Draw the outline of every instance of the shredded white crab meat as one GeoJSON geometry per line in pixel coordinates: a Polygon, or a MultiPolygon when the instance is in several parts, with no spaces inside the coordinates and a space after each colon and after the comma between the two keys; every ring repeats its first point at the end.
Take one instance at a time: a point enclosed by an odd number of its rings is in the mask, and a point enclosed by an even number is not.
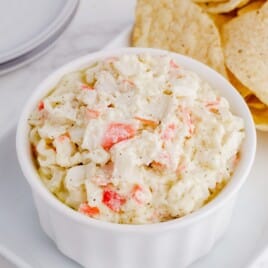
{"type": "Polygon", "coordinates": [[[37,104],[29,119],[31,129],[29,135],[40,176],[49,190],[67,205],[92,218],[118,223],[141,224],[164,221],[184,216],[202,207],[212,195],[215,189],[229,181],[239,159],[239,150],[244,137],[244,121],[232,113],[226,99],[218,95],[217,91],[199,78],[196,74],[184,69],[168,55],[154,56],[149,54],[137,55],[126,55],[109,58],[95,63],[83,70],[65,75],[52,91],[37,104]]]}

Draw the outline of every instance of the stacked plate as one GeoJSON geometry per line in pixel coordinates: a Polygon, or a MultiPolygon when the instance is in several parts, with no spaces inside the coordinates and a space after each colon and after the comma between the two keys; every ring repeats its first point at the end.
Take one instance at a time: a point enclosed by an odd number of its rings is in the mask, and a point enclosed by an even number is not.
{"type": "Polygon", "coordinates": [[[0,16],[1,20],[0,27],[0,75],[8,72],[20,67],[29,62],[35,59],[46,52],[54,43],[62,33],[70,22],[74,15],[80,0],[10,0],[8,1],[1,1],[0,6],[0,16]]]}

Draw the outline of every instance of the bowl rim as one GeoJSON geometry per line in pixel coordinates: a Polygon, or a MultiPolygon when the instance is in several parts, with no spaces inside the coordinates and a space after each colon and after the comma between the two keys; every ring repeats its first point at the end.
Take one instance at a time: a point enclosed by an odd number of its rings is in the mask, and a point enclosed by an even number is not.
{"type": "MultiPolygon", "coordinates": [[[[141,233],[161,232],[175,228],[180,228],[187,225],[192,224],[210,214],[221,207],[237,193],[246,179],[250,171],[254,161],[256,149],[256,131],[252,117],[248,107],[244,100],[229,82],[214,70],[202,63],[189,57],[179,54],[159,49],[145,48],[120,48],[118,49],[110,49],[85,55],[64,65],[53,72],[39,84],[24,106],[18,124],[16,134],[16,148],[18,160],[22,171],[26,179],[30,185],[35,197],[43,199],[53,209],[76,222],[96,228],[122,232],[136,232],[141,233]],[[210,77],[208,82],[210,85],[212,80],[216,83],[220,83],[236,104],[239,115],[243,117],[245,124],[245,130],[246,136],[243,142],[242,149],[244,153],[231,179],[221,192],[217,196],[216,198],[196,211],[183,217],[163,222],[136,225],[132,224],[120,224],[94,219],[81,214],[70,208],[55,197],[45,186],[41,180],[33,164],[31,157],[28,136],[29,127],[27,123],[29,115],[40,99],[50,92],[63,75],[86,67],[98,60],[124,54],[139,54],[142,53],[148,53],[152,55],[169,55],[177,59],[185,68],[197,73],[202,77],[205,74],[210,77]]],[[[225,96],[229,102],[230,100],[225,96]]]]}

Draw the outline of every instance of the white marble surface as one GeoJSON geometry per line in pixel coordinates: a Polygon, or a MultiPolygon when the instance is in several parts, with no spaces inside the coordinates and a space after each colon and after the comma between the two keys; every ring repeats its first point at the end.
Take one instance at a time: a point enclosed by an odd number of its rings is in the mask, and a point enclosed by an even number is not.
{"type": "Polygon", "coordinates": [[[37,84],[51,72],[65,63],[85,54],[101,49],[129,25],[133,22],[134,12],[135,0],[80,0],[80,4],[76,16],[71,24],[49,52],[34,62],[16,71],[0,77],[0,136],[2,135],[16,123],[18,116],[24,103],[37,84]]]}

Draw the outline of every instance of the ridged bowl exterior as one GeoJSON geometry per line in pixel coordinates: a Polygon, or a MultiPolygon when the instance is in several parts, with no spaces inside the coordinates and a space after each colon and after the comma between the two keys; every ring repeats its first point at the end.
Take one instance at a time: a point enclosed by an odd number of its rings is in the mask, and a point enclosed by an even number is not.
{"type": "Polygon", "coordinates": [[[60,213],[52,207],[39,196],[34,194],[34,198],[40,220],[41,225],[46,234],[54,241],[61,252],[79,263],[83,266],[89,268],[165,268],[186,267],[202,256],[208,253],[215,243],[223,234],[230,221],[234,203],[234,197],[225,203],[221,208],[207,215],[200,220],[184,226],[180,226],[171,230],[166,230],[148,234],[136,232],[125,232],[104,230],[95,226],[90,228],[86,225],[82,225],[78,222],[60,213]]]}

